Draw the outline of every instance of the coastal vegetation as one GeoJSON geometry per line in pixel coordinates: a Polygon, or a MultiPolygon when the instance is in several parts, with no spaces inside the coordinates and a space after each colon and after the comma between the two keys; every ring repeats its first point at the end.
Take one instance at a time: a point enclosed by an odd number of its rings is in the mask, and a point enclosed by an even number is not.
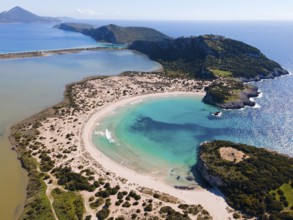
{"type": "Polygon", "coordinates": [[[27,189],[27,197],[25,206],[20,219],[26,219],[31,220],[36,219],[54,219],[54,217],[50,207],[50,202],[46,195],[46,189],[47,187],[43,179],[44,175],[37,170],[38,164],[36,160],[27,152],[22,151],[21,160],[22,166],[28,171],[29,177],[29,181],[27,189]]]}
{"type": "MultiPolygon", "coordinates": [[[[88,219],[96,217],[100,219],[136,219],[140,218],[165,219],[167,215],[161,216],[158,212],[162,206],[180,204],[180,200],[173,196],[149,189],[132,186],[124,179],[116,176],[108,171],[95,161],[84,149],[78,133],[82,127],[84,118],[101,107],[106,103],[130,96],[165,91],[191,91],[195,89],[202,91],[206,82],[183,79],[166,78],[159,73],[145,73],[127,72],[120,76],[108,77],[96,77],[68,85],[64,94],[63,102],[45,110],[40,113],[29,118],[12,127],[10,139],[24,167],[29,173],[29,182],[25,209],[20,219],[54,219],[56,215],[60,219],[88,219]]],[[[180,207],[173,207],[176,216],[180,213],[184,216],[201,219],[201,215],[208,219],[210,215],[203,209],[196,205],[190,205],[190,209],[184,210],[180,207]]],[[[172,219],[174,215],[169,215],[168,219],[172,219]]]]}
{"type": "Polygon", "coordinates": [[[57,216],[60,220],[69,220],[67,219],[77,220],[82,219],[84,214],[85,210],[83,203],[82,198],[80,195],[76,195],[76,193],[72,192],[65,192],[57,188],[52,191],[52,195],[54,198],[53,206],[57,216]]]}
{"type": "Polygon", "coordinates": [[[175,39],[165,39],[161,41],[134,41],[129,47],[129,49],[136,50],[149,56],[153,60],[160,62],[164,67],[166,75],[172,75],[175,71],[180,76],[190,77],[194,78],[213,79],[221,77],[225,77],[240,78],[246,80],[255,80],[265,78],[270,78],[287,73],[279,64],[269,59],[256,48],[242,42],[215,35],[202,35],[204,36],[192,37],[183,37],[175,39]]]}
{"type": "Polygon", "coordinates": [[[55,26],[55,27],[64,30],[78,32],[91,37],[97,41],[99,41],[117,44],[124,44],[131,43],[137,40],[154,41],[159,41],[165,39],[169,39],[170,37],[154,29],[145,27],[122,27],[117,25],[111,24],[97,28],[87,24],[73,23],[63,23],[55,26]]]}
{"type": "Polygon", "coordinates": [[[293,159],[287,156],[272,152],[262,148],[257,148],[252,146],[224,141],[215,141],[202,144],[199,149],[199,158],[197,168],[208,182],[221,190],[225,196],[228,203],[237,210],[240,210],[251,216],[256,216],[260,219],[293,219],[293,213],[292,198],[293,192],[293,159]]]}
{"type": "Polygon", "coordinates": [[[161,41],[135,41],[129,47],[129,49],[135,50],[147,55],[152,59],[162,64],[166,75],[172,77],[180,77],[201,79],[216,80],[207,90],[207,94],[204,99],[206,103],[229,109],[234,108],[241,108],[247,105],[252,106],[255,104],[248,99],[257,95],[257,89],[243,84],[244,81],[251,81],[269,78],[273,78],[285,74],[289,74],[279,64],[269,59],[256,48],[242,42],[220,36],[212,35],[204,35],[196,37],[183,37],[175,39],[165,39],[161,41]]]}
{"type": "Polygon", "coordinates": [[[210,86],[205,88],[206,94],[204,98],[203,97],[203,102],[208,104],[212,104],[222,108],[230,109],[237,108],[243,108],[245,105],[250,106],[254,106],[255,103],[248,98],[257,97],[259,93],[256,87],[248,84],[245,84],[237,80],[229,78],[224,79],[219,79],[213,82],[210,86]]]}

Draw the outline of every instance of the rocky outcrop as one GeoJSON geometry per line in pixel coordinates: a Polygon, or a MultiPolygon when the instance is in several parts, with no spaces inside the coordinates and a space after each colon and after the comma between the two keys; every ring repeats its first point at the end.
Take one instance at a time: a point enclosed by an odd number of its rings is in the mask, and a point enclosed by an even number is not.
{"type": "Polygon", "coordinates": [[[217,140],[218,141],[206,142],[201,144],[198,151],[198,157],[196,167],[203,177],[206,180],[213,186],[219,189],[223,194],[228,204],[237,210],[239,210],[250,217],[256,217],[256,219],[293,219],[293,212],[288,211],[288,202],[290,198],[288,194],[280,191],[285,187],[293,191],[293,186],[292,182],[293,174],[292,170],[293,164],[293,159],[288,156],[269,151],[263,148],[230,142],[217,140]],[[284,196],[281,200],[278,192],[284,196]],[[235,159],[240,156],[239,160],[235,159]],[[227,151],[224,154],[223,150],[227,151]]]}
{"type": "Polygon", "coordinates": [[[205,89],[206,93],[203,99],[203,102],[222,108],[227,109],[240,109],[246,106],[250,106],[252,107],[256,104],[250,98],[259,96],[258,88],[238,81],[230,80],[215,80],[210,86],[205,89]]]}
{"type": "Polygon", "coordinates": [[[202,159],[202,157],[199,157],[197,160],[196,167],[197,169],[200,173],[204,179],[205,180],[212,186],[217,188],[225,185],[224,181],[219,177],[211,174],[209,169],[206,165],[202,159]]]}

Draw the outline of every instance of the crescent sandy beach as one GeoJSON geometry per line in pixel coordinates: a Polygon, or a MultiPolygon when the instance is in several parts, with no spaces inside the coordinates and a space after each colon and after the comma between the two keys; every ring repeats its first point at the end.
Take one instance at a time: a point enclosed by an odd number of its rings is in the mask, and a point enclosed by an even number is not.
{"type": "MultiPolygon", "coordinates": [[[[155,176],[142,174],[128,168],[110,159],[97,149],[93,143],[91,138],[96,125],[103,119],[124,106],[138,103],[148,99],[160,99],[168,97],[185,97],[198,96],[203,97],[205,88],[210,82],[165,77],[156,72],[146,73],[127,72],[119,76],[101,77],[90,79],[68,86],[65,95],[65,101],[31,118],[18,125],[27,130],[37,127],[37,136],[33,144],[40,146],[45,153],[54,161],[53,171],[62,169],[66,167],[76,173],[80,173],[85,177],[89,178],[91,184],[107,184],[110,188],[116,186],[125,194],[138,195],[141,202],[135,202],[133,207],[119,206],[119,200],[116,195],[110,196],[110,207],[111,215],[118,217],[122,215],[129,216],[135,214],[142,217],[144,215],[136,210],[149,208],[149,215],[157,215],[162,207],[170,207],[179,211],[178,204],[186,204],[197,211],[192,215],[194,219],[201,218],[228,219],[233,212],[218,191],[211,192],[204,188],[188,189],[179,189],[162,181],[155,176]],[[36,127],[32,125],[33,120],[41,120],[36,127]],[[147,202],[151,204],[146,206],[147,202]]],[[[80,191],[85,207],[85,215],[95,215],[98,208],[93,207],[93,197],[103,191],[103,187],[95,187],[88,191],[84,190],[80,191]]],[[[58,180],[50,173],[50,177],[45,182],[47,186],[46,194],[53,204],[52,190],[58,188],[58,180]]],[[[39,151],[39,147],[31,147],[33,156],[39,151]]],[[[42,158],[36,157],[39,163],[43,164],[42,158]]]]}

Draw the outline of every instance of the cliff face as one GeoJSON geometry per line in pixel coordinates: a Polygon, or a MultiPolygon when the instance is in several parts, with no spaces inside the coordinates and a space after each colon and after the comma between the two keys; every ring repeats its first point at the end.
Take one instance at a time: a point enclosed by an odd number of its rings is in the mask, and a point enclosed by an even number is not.
{"type": "Polygon", "coordinates": [[[65,30],[75,31],[87,35],[91,37],[97,41],[102,41],[110,43],[131,43],[137,40],[150,41],[159,41],[164,39],[168,39],[169,37],[158,31],[150,28],[142,27],[123,27],[111,24],[109,25],[96,28],[86,24],[70,23],[64,23],[54,27],[65,30]]]}

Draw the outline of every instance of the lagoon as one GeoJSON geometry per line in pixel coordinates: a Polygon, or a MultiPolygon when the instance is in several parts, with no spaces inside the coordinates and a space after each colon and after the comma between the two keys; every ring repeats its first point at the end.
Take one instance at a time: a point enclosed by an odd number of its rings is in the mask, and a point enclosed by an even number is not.
{"type": "Polygon", "coordinates": [[[21,169],[20,164],[16,159],[16,154],[10,150],[10,145],[7,139],[9,132],[9,127],[21,120],[46,108],[61,101],[63,97],[63,92],[67,83],[78,81],[88,76],[101,75],[115,75],[127,70],[148,71],[152,71],[161,67],[158,63],[151,61],[144,56],[136,54],[130,51],[99,51],[95,52],[82,52],[77,54],[55,55],[45,57],[4,60],[0,61],[1,68],[0,73],[0,100],[1,104],[0,113],[0,175],[2,180],[0,187],[0,193],[3,199],[0,200],[0,219],[14,219],[22,208],[25,196],[26,178],[25,172],[21,169]]]}

